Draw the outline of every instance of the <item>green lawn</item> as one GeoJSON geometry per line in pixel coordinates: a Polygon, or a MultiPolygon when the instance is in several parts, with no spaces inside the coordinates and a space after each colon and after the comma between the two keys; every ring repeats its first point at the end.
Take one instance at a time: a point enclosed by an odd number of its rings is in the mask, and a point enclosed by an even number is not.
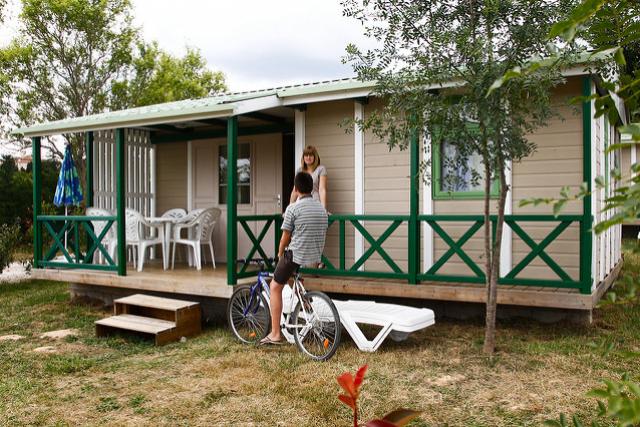
{"type": "MultiPolygon", "coordinates": [[[[616,378],[628,371],[634,381],[640,381],[640,364],[613,353],[606,356],[588,344],[612,340],[619,349],[640,350],[640,306],[608,307],[596,311],[594,325],[587,328],[564,323],[548,325],[522,320],[499,323],[498,354],[492,363],[480,355],[483,332],[482,321],[463,322],[444,320],[401,343],[386,342],[376,354],[359,353],[347,337],[334,358],[325,364],[308,361],[292,347],[266,350],[238,345],[224,326],[210,328],[196,338],[158,348],[145,341],[118,338],[100,339],[94,338],[93,321],[108,314],[94,307],[70,303],[66,285],[36,281],[13,285],[0,285],[0,334],[23,334],[27,339],[0,343],[0,425],[286,425],[319,426],[350,425],[350,410],[338,401],[336,376],[366,363],[370,364],[361,395],[362,419],[379,416],[399,406],[425,410],[423,417],[411,425],[490,426],[540,425],[545,418],[556,418],[560,412],[581,414],[586,420],[595,415],[595,400],[583,396],[604,378],[616,378]],[[52,343],[37,337],[43,332],[65,328],[79,328],[80,337],[52,343]],[[48,345],[56,347],[56,354],[35,353],[32,349],[48,345]]],[[[640,257],[627,252],[627,272],[638,275],[640,257]]]]}

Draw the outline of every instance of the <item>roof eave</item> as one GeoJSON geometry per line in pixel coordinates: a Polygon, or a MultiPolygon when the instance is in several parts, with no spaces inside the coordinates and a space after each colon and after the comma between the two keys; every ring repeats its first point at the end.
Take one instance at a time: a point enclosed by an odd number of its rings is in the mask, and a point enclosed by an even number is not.
{"type": "Polygon", "coordinates": [[[182,114],[164,115],[160,114],[135,120],[128,119],[124,117],[120,120],[112,120],[104,123],[88,121],[87,123],[69,123],[69,125],[56,125],[56,122],[49,123],[16,129],[10,133],[13,135],[21,135],[25,137],[48,136],[65,133],[71,133],[89,131],[94,131],[119,128],[127,128],[179,122],[212,118],[220,118],[227,117],[234,114],[234,106],[231,104],[225,104],[225,108],[205,111],[193,111],[186,114],[182,114]]]}

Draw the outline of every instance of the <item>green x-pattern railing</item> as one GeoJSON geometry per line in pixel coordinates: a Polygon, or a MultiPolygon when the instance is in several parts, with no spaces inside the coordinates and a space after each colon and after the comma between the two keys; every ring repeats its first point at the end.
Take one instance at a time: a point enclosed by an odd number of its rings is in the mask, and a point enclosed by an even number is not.
{"type": "MultiPolygon", "coordinates": [[[[322,269],[303,269],[304,272],[330,276],[384,278],[391,279],[410,280],[409,273],[400,268],[397,261],[392,258],[383,245],[403,223],[411,218],[407,215],[331,215],[329,219],[329,227],[338,227],[338,262],[333,262],[325,255],[321,258],[326,267],[322,269]],[[346,231],[348,224],[370,244],[366,251],[350,266],[346,265],[346,231]],[[374,254],[378,254],[392,271],[374,271],[361,268],[374,254]],[[373,223],[378,224],[387,222],[389,225],[378,237],[374,237],[366,227],[373,223]]],[[[549,215],[506,215],[505,225],[532,250],[498,281],[501,285],[527,285],[569,288],[581,288],[581,282],[571,277],[545,250],[573,223],[580,223],[584,218],[580,215],[564,215],[556,217],[549,215]],[[523,276],[523,272],[536,258],[540,258],[558,277],[558,279],[540,279],[523,276]],[[521,227],[523,222],[532,223],[559,223],[538,243],[521,227]]],[[[416,274],[419,281],[477,283],[484,283],[486,279],[483,270],[464,249],[464,245],[477,235],[484,225],[484,215],[419,215],[417,223],[426,223],[447,246],[446,250],[432,265],[426,272],[416,274]],[[446,275],[440,271],[454,255],[458,256],[469,269],[471,274],[446,275]],[[457,238],[452,237],[445,225],[451,223],[471,225],[457,238]]],[[[253,244],[246,258],[251,258],[257,253],[267,261],[267,256],[262,247],[262,243],[271,226],[275,226],[276,252],[280,235],[281,215],[256,215],[238,217],[238,221],[253,244]],[[248,223],[252,221],[263,221],[264,225],[257,237],[251,230],[248,223]]],[[[494,214],[490,219],[492,225],[492,241],[496,239],[496,218],[494,214]]],[[[247,277],[253,274],[243,266],[237,277],[247,277]]],[[[410,246],[410,239],[419,237],[408,235],[408,246],[410,246]]]]}
{"type": "MultiPolygon", "coordinates": [[[[509,227],[522,241],[530,247],[531,251],[505,275],[499,278],[499,283],[506,285],[530,285],[569,288],[580,288],[580,281],[572,279],[545,250],[555,240],[574,222],[579,222],[583,219],[581,215],[564,215],[556,217],[549,215],[505,215],[505,227],[509,227]],[[558,276],[560,280],[520,277],[523,270],[532,263],[534,259],[538,257],[558,276]],[[540,223],[558,222],[559,223],[540,243],[536,243],[524,229],[518,224],[523,222],[540,223]]],[[[471,259],[463,249],[463,245],[469,241],[484,225],[484,215],[420,215],[418,219],[427,223],[449,248],[438,260],[437,259],[426,273],[417,275],[419,280],[473,283],[485,283],[486,279],[484,272],[476,262],[471,259]],[[447,275],[437,273],[453,255],[457,255],[471,271],[474,275],[447,275]],[[442,227],[441,223],[471,223],[470,227],[455,241],[442,227]]],[[[493,214],[490,218],[492,225],[492,243],[496,238],[496,226],[497,217],[493,214]]]]}
{"type": "MultiPolygon", "coordinates": [[[[581,283],[579,279],[573,279],[550,255],[545,252],[549,245],[557,239],[571,224],[576,223],[580,226],[583,219],[583,215],[562,215],[557,217],[549,215],[509,215],[505,217],[505,222],[512,230],[531,250],[521,261],[512,268],[510,272],[500,279],[500,284],[517,285],[522,285],[545,286],[567,288],[582,288],[581,283]],[[518,277],[526,267],[530,265],[535,258],[539,258],[558,276],[559,280],[549,279],[539,279],[518,277]],[[558,222],[559,224],[554,228],[537,244],[522,227],[518,224],[523,222],[548,223],[558,222]]],[[[590,268],[590,266],[582,266],[581,264],[580,268],[590,268]]],[[[580,237],[581,241],[585,237],[581,235],[580,237]]]]}
{"type": "MultiPolygon", "coordinates": [[[[271,262],[262,246],[262,243],[272,226],[274,229],[275,253],[277,253],[281,233],[282,215],[247,215],[237,217],[237,221],[245,232],[252,244],[252,247],[245,258],[250,259],[254,258],[256,253],[264,260],[268,269],[273,270],[275,266],[271,262]],[[252,232],[249,222],[262,222],[263,224],[261,229],[257,236],[252,232]]],[[[249,264],[242,264],[237,274],[238,278],[250,277],[256,274],[252,271],[248,271],[249,264]]]]}
{"type": "Polygon", "coordinates": [[[322,260],[327,268],[321,269],[305,268],[302,272],[335,276],[347,276],[360,277],[408,279],[408,272],[402,270],[395,261],[384,248],[383,245],[403,223],[409,220],[409,215],[331,215],[329,219],[329,226],[336,223],[339,229],[338,236],[338,268],[329,260],[327,256],[323,255],[322,260]],[[369,246],[359,258],[350,266],[346,266],[346,230],[348,224],[363,236],[369,246]],[[362,271],[361,267],[375,254],[379,255],[392,271],[362,271]],[[376,238],[368,231],[363,223],[365,221],[369,224],[389,223],[388,227],[376,238]]]}
{"type": "Polygon", "coordinates": [[[52,239],[52,244],[37,262],[39,267],[69,268],[76,268],[111,271],[117,271],[118,266],[105,247],[103,241],[117,220],[116,216],[73,216],[39,215],[37,219],[37,225],[47,231],[47,235],[52,239]],[[106,264],[93,264],[93,259],[97,250],[105,258],[106,264]],[[104,222],[104,226],[97,236],[91,222],[104,222]],[[62,254],[64,261],[53,261],[58,253],[62,254]],[[82,244],[81,232],[86,236],[86,245],[82,244]],[[67,237],[67,247],[64,243],[65,233],[67,237]]]}

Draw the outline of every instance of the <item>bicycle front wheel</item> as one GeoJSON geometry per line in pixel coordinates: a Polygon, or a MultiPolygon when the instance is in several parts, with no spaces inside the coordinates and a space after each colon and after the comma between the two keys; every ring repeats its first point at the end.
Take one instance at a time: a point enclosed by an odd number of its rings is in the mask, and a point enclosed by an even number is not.
{"type": "Polygon", "coordinates": [[[295,342],[301,352],[315,360],[326,361],[334,355],[339,345],[341,336],[341,325],[337,309],[329,297],[321,292],[313,291],[305,294],[302,301],[298,302],[291,318],[291,323],[293,324],[295,342]]]}
{"type": "Polygon", "coordinates": [[[252,299],[250,285],[238,285],[234,291],[229,301],[227,308],[227,318],[230,328],[237,339],[244,343],[249,344],[256,343],[268,334],[271,321],[269,306],[265,298],[261,292],[255,292],[252,299]]]}

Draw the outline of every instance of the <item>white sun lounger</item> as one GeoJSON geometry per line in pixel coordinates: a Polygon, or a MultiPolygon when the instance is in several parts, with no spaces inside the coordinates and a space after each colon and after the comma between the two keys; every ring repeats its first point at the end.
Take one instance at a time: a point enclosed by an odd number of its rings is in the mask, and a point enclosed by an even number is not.
{"type": "Polygon", "coordinates": [[[350,300],[346,301],[334,300],[333,301],[339,313],[342,324],[361,351],[375,352],[389,335],[394,341],[400,341],[406,339],[408,334],[435,324],[435,316],[432,310],[424,308],[418,308],[394,304],[378,303],[371,301],[360,301],[350,300]],[[369,324],[382,327],[374,339],[368,340],[357,324],[369,324]]]}
{"type": "MultiPolygon", "coordinates": [[[[371,301],[347,300],[332,300],[339,313],[341,323],[361,351],[374,352],[378,349],[384,340],[389,336],[395,341],[403,341],[411,333],[435,324],[435,316],[432,310],[424,308],[418,308],[394,304],[378,303],[371,301]],[[373,340],[368,340],[357,324],[366,324],[380,326],[380,330],[373,340]]],[[[290,286],[285,286],[283,290],[283,313],[290,313],[293,309],[293,298],[290,286]]],[[[293,343],[295,338],[283,328],[283,334],[288,342],[293,343]]]]}

